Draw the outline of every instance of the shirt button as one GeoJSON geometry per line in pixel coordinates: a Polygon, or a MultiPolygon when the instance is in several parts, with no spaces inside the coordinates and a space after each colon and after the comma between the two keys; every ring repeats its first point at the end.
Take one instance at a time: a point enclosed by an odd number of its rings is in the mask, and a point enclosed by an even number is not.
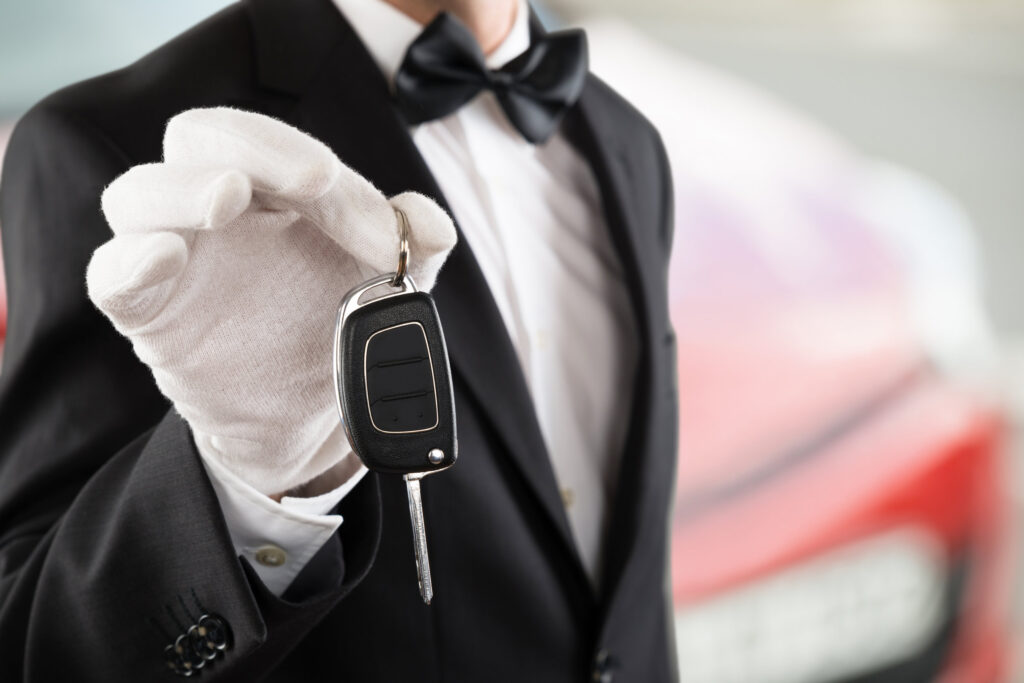
{"type": "Polygon", "coordinates": [[[563,504],[564,507],[568,509],[573,505],[575,498],[573,489],[569,488],[561,488],[560,492],[563,504]]]}
{"type": "Polygon", "coordinates": [[[256,561],[263,566],[272,567],[278,567],[284,565],[287,559],[287,555],[283,549],[273,545],[264,545],[256,550],[255,557],[256,561]]]}
{"type": "Polygon", "coordinates": [[[614,669],[617,668],[617,661],[606,650],[602,650],[596,655],[592,675],[592,681],[595,683],[613,683],[614,679],[614,669]]]}

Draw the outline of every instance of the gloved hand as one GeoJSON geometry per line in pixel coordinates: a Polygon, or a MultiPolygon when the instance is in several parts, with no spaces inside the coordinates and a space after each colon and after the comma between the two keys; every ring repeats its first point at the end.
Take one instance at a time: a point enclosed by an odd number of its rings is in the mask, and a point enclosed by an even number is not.
{"type": "Polygon", "coordinates": [[[343,164],[326,145],[275,119],[229,108],[189,110],[170,119],[165,133],[163,163],[134,166],[105,189],[101,206],[115,236],[94,253],[87,272],[88,294],[95,304],[132,343],[137,356],[152,369],[157,385],[191,427],[198,449],[262,492],[272,495],[301,485],[337,464],[348,453],[333,396],[332,336],[338,302],[351,287],[367,278],[396,270],[399,248],[399,229],[393,206],[405,211],[411,229],[409,271],[420,289],[428,290],[456,240],[454,225],[434,201],[413,192],[386,198],[364,178],[343,164]]]}

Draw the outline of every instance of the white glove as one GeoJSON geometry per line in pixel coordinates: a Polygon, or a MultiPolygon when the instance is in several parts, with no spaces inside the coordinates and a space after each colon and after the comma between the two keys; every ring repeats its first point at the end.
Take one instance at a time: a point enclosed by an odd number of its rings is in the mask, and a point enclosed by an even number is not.
{"type": "Polygon", "coordinates": [[[452,221],[436,203],[420,194],[404,193],[387,200],[370,182],[340,162],[327,146],[294,128],[269,117],[226,108],[189,110],[170,119],[164,139],[164,163],[134,166],[105,189],[101,205],[115,236],[94,253],[87,272],[88,294],[95,304],[132,343],[137,356],[152,369],[157,385],[191,427],[198,449],[263,493],[274,494],[297,487],[331,468],[348,454],[333,395],[332,336],[338,302],[354,284],[397,268],[399,229],[393,207],[402,209],[410,221],[410,274],[421,289],[428,290],[457,238],[452,221]]]}

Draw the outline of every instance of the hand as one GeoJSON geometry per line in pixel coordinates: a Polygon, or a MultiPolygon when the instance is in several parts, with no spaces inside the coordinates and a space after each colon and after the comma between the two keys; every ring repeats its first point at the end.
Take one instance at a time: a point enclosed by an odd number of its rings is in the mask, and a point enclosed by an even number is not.
{"type": "Polygon", "coordinates": [[[171,118],[164,137],[164,162],[133,167],[113,182],[103,193],[102,208],[115,236],[94,253],[87,272],[88,296],[131,342],[139,358],[152,369],[157,385],[191,427],[198,449],[268,495],[297,487],[333,467],[348,453],[333,396],[332,337],[338,302],[355,283],[396,269],[399,247],[399,230],[394,208],[403,210],[410,223],[410,273],[421,290],[430,289],[457,236],[451,220],[435,202],[417,193],[403,193],[388,200],[364,178],[343,164],[324,144],[281,122],[262,115],[222,108],[190,110],[171,118]]]}

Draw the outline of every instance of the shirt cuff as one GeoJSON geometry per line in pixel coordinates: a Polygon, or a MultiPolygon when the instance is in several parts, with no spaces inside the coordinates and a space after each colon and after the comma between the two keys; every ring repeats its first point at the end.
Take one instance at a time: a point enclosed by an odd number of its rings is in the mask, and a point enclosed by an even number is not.
{"type": "MultiPolygon", "coordinates": [[[[236,552],[247,559],[267,588],[280,597],[299,573],[342,523],[343,518],[336,514],[327,514],[356,486],[368,470],[362,465],[340,486],[320,495],[309,498],[284,497],[279,503],[250,486],[214,459],[209,459],[199,454],[218,499],[236,552]]],[[[346,458],[355,458],[354,453],[349,452],[346,458]]]]}

